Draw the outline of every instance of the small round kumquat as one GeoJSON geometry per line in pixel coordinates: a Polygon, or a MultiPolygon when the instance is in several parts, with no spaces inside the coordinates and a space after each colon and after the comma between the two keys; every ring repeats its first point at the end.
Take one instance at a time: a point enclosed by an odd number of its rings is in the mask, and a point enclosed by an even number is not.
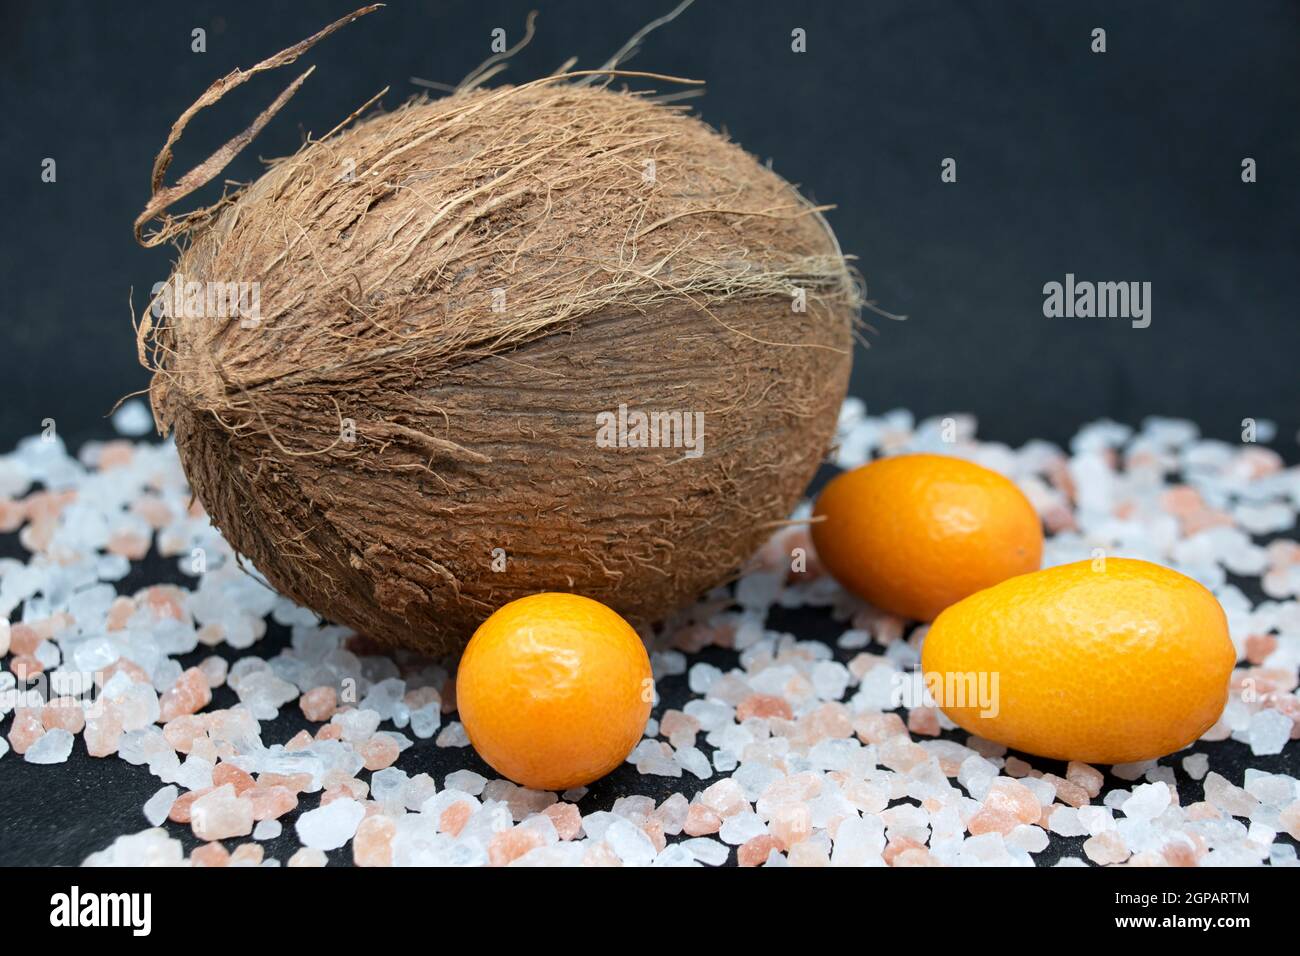
{"type": "Polygon", "coordinates": [[[975,592],[1040,566],[1043,544],[1042,524],[1029,501],[1013,482],[995,472],[962,459],[932,454],[909,454],[877,460],[833,478],[817,499],[811,531],[814,545],[821,562],[844,587],[886,612],[928,622],[946,607],[975,592]]]}
{"type": "Polygon", "coordinates": [[[641,738],[653,704],[653,678],[646,649],[636,631],[617,613],[597,601],[567,593],[541,593],[511,602],[499,609],[478,628],[462,656],[456,680],[457,706],[471,744],[489,765],[514,782],[533,789],[561,790],[588,784],[619,767],[641,738]]]}

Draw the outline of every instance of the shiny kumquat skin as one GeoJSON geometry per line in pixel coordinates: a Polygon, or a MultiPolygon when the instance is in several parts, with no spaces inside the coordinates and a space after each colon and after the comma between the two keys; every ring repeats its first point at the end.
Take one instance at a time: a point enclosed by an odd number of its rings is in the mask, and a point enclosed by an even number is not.
{"type": "Polygon", "coordinates": [[[928,622],[948,606],[979,590],[1040,567],[1043,544],[1042,526],[1034,508],[1012,481],[988,469],[962,459],[930,454],[910,454],[877,460],[833,478],[816,501],[812,537],[820,561],[844,587],[888,613],[928,622]]]}
{"type": "Polygon", "coordinates": [[[1051,758],[1101,764],[1127,763],[1161,757],[1191,744],[1216,722],[1223,710],[1236,657],[1223,610],[1213,594],[1196,581],[1170,569],[1140,560],[1112,558],[1067,564],[1013,578],[948,607],[933,623],[922,646],[922,671],[944,713],[965,730],[1028,753],[1051,758]],[[984,702],[971,696],[971,687],[992,693],[984,702]]]}
{"type": "Polygon", "coordinates": [[[478,628],[462,656],[456,680],[457,708],[472,745],[488,764],[513,782],[535,789],[562,790],[591,783],[619,766],[641,738],[653,704],[653,679],[648,655],[638,633],[617,613],[597,601],[567,593],[542,593],[516,600],[500,608],[478,628]]]}

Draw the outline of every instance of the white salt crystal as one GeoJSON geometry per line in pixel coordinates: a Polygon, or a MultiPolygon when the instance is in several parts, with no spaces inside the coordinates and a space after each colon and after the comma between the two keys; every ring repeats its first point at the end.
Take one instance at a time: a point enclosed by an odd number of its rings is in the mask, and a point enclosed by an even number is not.
{"type": "Polygon", "coordinates": [[[347,798],[339,798],[324,806],[304,813],[296,820],[295,828],[304,846],[324,850],[332,850],[343,846],[353,837],[366,812],[362,804],[355,800],[347,798]]]}
{"type": "MultiPolygon", "coordinates": [[[[470,742],[463,726],[460,722],[450,722],[438,735],[435,742],[438,747],[463,747],[468,746],[470,742]]],[[[415,714],[413,712],[412,719],[414,723],[415,714]]]]}
{"type": "Polygon", "coordinates": [[[755,837],[765,834],[767,830],[765,823],[757,814],[751,811],[741,811],[724,819],[718,836],[726,843],[733,845],[740,845],[755,837]]]}
{"type": "Polygon", "coordinates": [[[272,840],[278,838],[282,832],[282,825],[279,820],[269,819],[258,822],[255,826],[252,833],[253,840],[262,841],[272,840]]]}
{"type": "Polygon", "coordinates": [[[152,828],[135,834],[118,837],[107,849],[89,855],[83,862],[82,866],[93,867],[178,867],[184,864],[184,850],[180,841],[168,836],[167,832],[160,828],[152,828]]]}
{"type": "MultiPolygon", "coordinates": [[[[441,710],[439,701],[433,701],[409,712],[409,726],[412,733],[419,739],[427,739],[433,736],[438,730],[441,724],[441,710]]],[[[453,746],[450,744],[444,744],[440,736],[438,746],[453,746]]]]}
{"type": "Polygon", "coordinates": [[[74,739],[72,733],[60,728],[56,728],[46,732],[29,747],[24,756],[26,762],[34,764],[54,764],[66,762],[71,752],[74,739]]]}
{"type": "Polygon", "coordinates": [[[453,790],[473,796],[477,796],[482,793],[487,782],[487,778],[476,772],[466,769],[461,769],[447,775],[443,786],[449,790],[453,790]]]}
{"type": "Polygon", "coordinates": [[[832,867],[883,865],[880,854],[884,847],[885,840],[881,821],[875,817],[863,818],[852,816],[841,822],[835,834],[831,862],[832,867]]]}
{"type": "Polygon", "coordinates": [[[698,865],[692,853],[680,844],[669,844],[654,860],[651,866],[660,867],[693,867],[698,865]]]}
{"type": "Polygon", "coordinates": [[[1248,733],[1248,741],[1252,752],[1255,756],[1280,754],[1289,739],[1293,724],[1292,720],[1280,711],[1273,709],[1266,709],[1258,712],[1251,718],[1248,733]]]}
{"type": "Polygon", "coordinates": [[[707,779],[713,775],[713,771],[709,761],[703,752],[694,746],[689,746],[676,749],[674,757],[679,767],[700,779],[707,779]]]}
{"type": "Polygon", "coordinates": [[[1142,778],[1144,774],[1156,764],[1156,760],[1149,760],[1124,764],[1117,764],[1112,767],[1112,774],[1123,781],[1134,781],[1142,778]]]}
{"type": "Polygon", "coordinates": [[[112,415],[112,425],[119,435],[131,437],[142,437],[154,430],[155,426],[152,414],[148,407],[141,399],[133,398],[122,403],[112,415]]]}
{"type": "Polygon", "coordinates": [[[1048,817],[1048,827],[1053,833],[1068,837],[1089,835],[1089,831],[1079,819],[1078,810],[1073,807],[1061,805],[1056,807],[1048,817]]]}
{"type": "Polygon", "coordinates": [[[1077,817],[1080,824],[1091,837],[1106,831],[1115,829],[1116,825],[1111,810],[1105,807],[1093,806],[1087,806],[1077,809],[1077,817]]]}
{"type": "Polygon", "coordinates": [[[688,675],[688,686],[692,693],[701,694],[707,693],[713,683],[723,675],[722,671],[715,666],[704,662],[698,662],[690,667],[688,675]]]}
{"type": "Polygon", "coordinates": [[[1170,788],[1163,783],[1140,784],[1132,790],[1132,794],[1121,804],[1120,808],[1128,818],[1143,820],[1151,820],[1163,813],[1172,803],[1170,788]]]}
{"type": "Polygon", "coordinates": [[[603,838],[625,866],[649,866],[657,855],[655,849],[647,834],[634,824],[620,817],[615,817],[605,830],[603,838]]]}
{"type": "Polygon", "coordinates": [[[695,860],[708,866],[721,866],[728,860],[730,851],[727,846],[713,839],[701,837],[683,841],[679,844],[691,854],[695,860]]]}
{"type": "Polygon", "coordinates": [[[161,788],[144,804],[143,811],[146,818],[152,827],[159,827],[166,820],[179,794],[178,788],[172,784],[161,788]]]}

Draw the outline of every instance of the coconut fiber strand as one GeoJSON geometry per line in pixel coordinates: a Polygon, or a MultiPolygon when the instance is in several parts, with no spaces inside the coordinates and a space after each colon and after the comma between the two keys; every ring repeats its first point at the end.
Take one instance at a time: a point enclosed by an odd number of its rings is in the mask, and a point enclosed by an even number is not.
{"type": "Polygon", "coordinates": [[[495,607],[534,591],[569,590],[601,600],[638,623],[661,619],[732,575],[791,510],[827,449],[846,386],[859,297],[849,269],[819,211],[767,167],[681,109],[564,73],[535,82],[414,101],[312,142],[207,213],[184,221],[175,271],[185,283],[257,283],[257,318],[167,307],[140,324],[142,353],[154,372],[150,397],[161,430],[172,429],[193,490],[223,534],[278,590],[327,617],[382,641],[437,652],[457,650],[495,607]],[[679,414],[703,423],[702,450],[598,442],[600,415],[620,409],[679,414]]]}

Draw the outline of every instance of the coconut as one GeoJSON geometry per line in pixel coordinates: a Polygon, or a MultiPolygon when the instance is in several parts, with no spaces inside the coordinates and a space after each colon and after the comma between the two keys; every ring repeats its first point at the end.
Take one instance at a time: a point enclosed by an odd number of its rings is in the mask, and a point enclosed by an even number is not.
{"type": "Polygon", "coordinates": [[[462,90],[438,100],[418,99],[314,141],[205,214],[167,221],[162,237],[184,237],[173,280],[140,325],[142,355],[154,371],[150,395],[160,430],[172,430],[193,492],[229,541],[277,590],[324,616],[384,642],[434,652],[458,650],[493,609],[539,590],[572,591],[604,602],[638,624],[661,619],[732,576],[791,511],[828,447],[846,389],[859,298],[850,269],[824,219],[790,184],[684,110],[571,73],[516,86],[462,90]],[[212,308],[212,290],[244,290],[243,309],[212,308]]]}

